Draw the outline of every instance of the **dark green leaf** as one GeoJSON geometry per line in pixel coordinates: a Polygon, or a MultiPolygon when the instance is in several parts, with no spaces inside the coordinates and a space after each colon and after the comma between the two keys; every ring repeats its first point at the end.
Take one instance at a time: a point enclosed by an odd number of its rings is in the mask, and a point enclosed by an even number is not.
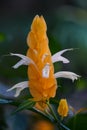
{"type": "Polygon", "coordinates": [[[11,114],[14,114],[25,109],[30,109],[35,105],[35,101],[34,101],[30,99],[29,99],[25,101],[18,106],[18,108],[11,114]]]}
{"type": "Polygon", "coordinates": [[[8,104],[12,102],[11,100],[4,99],[0,99],[0,104],[8,104]]]}
{"type": "Polygon", "coordinates": [[[79,114],[72,118],[68,121],[68,127],[72,129],[70,130],[87,130],[87,113],[83,113],[85,114],[79,114]]]}

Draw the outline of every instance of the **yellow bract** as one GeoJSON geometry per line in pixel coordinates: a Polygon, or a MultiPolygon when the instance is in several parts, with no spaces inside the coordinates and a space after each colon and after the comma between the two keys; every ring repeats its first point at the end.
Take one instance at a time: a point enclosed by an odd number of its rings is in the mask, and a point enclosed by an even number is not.
{"type": "Polygon", "coordinates": [[[60,116],[65,117],[69,114],[68,113],[69,109],[68,104],[66,99],[61,99],[59,103],[58,112],[60,116]]]}
{"type": "MultiPolygon", "coordinates": [[[[31,94],[34,98],[34,99],[39,100],[39,101],[44,102],[50,98],[50,97],[54,97],[56,93],[57,85],[56,80],[54,76],[54,68],[52,62],[50,49],[49,51],[48,40],[48,38],[46,33],[47,27],[46,23],[42,15],[40,18],[37,14],[34,19],[31,26],[31,30],[28,35],[27,39],[27,43],[29,47],[28,51],[27,52],[27,56],[33,60],[36,66],[36,67],[32,64],[29,65],[28,69],[29,85],[30,92],[31,94]],[[49,64],[49,75],[48,77],[44,77],[43,74],[43,70],[46,64],[49,64]]],[[[41,104],[40,102],[38,103],[41,104]]]]}

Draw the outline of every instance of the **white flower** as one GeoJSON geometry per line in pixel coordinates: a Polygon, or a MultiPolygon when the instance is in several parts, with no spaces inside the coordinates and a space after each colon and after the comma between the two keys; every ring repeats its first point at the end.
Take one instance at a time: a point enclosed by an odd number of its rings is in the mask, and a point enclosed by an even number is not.
{"type": "Polygon", "coordinates": [[[72,72],[64,71],[60,71],[62,72],[58,72],[54,74],[55,76],[55,78],[62,78],[60,77],[65,78],[67,78],[72,80],[72,81],[76,80],[82,76],[80,76],[72,72]]]}
{"type": "Polygon", "coordinates": [[[34,61],[30,58],[24,55],[20,54],[18,54],[10,53],[11,56],[17,56],[21,58],[21,60],[14,65],[13,68],[16,69],[20,66],[23,65],[27,65],[31,64],[31,63],[35,65],[34,61]]]}
{"type": "Polygon", "coordinates": [[[15,97],[19,96],[21,91],[26,88],[28,87],[28,81],[23,81],[25,82],[21,82],[15,85],[6,91],[9,92],[7,91],[11,91],[15,89],[16,89],[16,92],[14,96],[15,97]]]}
{"type": "Polygon", "coordinates": [[[62,61],[64,63],[69,63],[69,60],[65,58],[62,56],[61,56],[64,52],[73,50],[73,48],[69,49],[65,49],[56,53],[52,56],[52,62],[54,63],[60,61],[62,61]]]}
{"type": "MultiPolygon", "coordinates": [[[[17,54],[11,53],[11,56],[17,56],[21,58],[21,60],[14,65],[13,68],[15,69],[22,65],[26,65],[33,64],[37,69],[38,71],[38,69],[33,60],[30,58],[21,54],[17,54]]],[[[54,74],[55,78],[67,78],[72,80],[73,81],[78,79],[79,77],[80,79],[80,76],[72,72],[64,71],[59,71],[61,72],[57,72],[54,74]]],[[[52,63],[58,62],[61,61],[64,63],[69,63],[70,61],[66,58],[61,55],[64,53],[64,52],[73,50],[73,48],[69,49],[66,49],[58,52],[52,56],[52,63]]],[[[16,89],[16,94],[14,95],[15,97],[19,96],[21,91],[26,88],[28,87],[28,81],[24,81],[24,82],[19,83],[15,85],[11,88],[6,91],[12,91],[10,90],[16,89]]],[[[42,77],[48,78],[49,77],[50,67],[49,63],[46,63],[46,64],[42,71],[42,77]]],[[[41,60],[43,61],[46,56],[48,56],[46,53],[42,58],[41,60]]]]}

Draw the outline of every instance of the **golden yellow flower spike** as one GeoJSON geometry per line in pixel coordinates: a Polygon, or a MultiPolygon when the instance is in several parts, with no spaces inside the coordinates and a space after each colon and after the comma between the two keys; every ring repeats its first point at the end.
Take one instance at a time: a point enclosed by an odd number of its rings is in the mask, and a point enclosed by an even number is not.
{"type": "Polygon", "coordinates": [[[52,56],[51,55],[51,54],[48,43],[49,43],[48,38],[46,33],[47,29],[47,26],[43,16],[40,16],[36,15],[32,23],[30,32],[29,33],[27,39],[27,43],[29,47],[26,56],[21,54],[15,53],[10,53],[11,56],[16,56],[21,58],[21,60],[16,63],[13,67],[15,69],[16,69],[22,65],[27,65],[28,67],[28,81],[24,81],[16,84],[6,91],[11,91],[16,88],[16,92],[14,96],[17,97],[20,95],[21,91],[26,88],[29,87],[30,92],[33,98],[32,100],[36,101],[37,102],[36,105],[37,108],[44,109],[46,106],[47,108],[46,101],[48,100],[52,97],[55,97],[56,93],[57,85],[56,78],[67,78],[73,80],[71,81],[77,80],[80,76],[72,72],[65,71],[61,71],[57,72],[54,74],[54,68],[53,63],[61,61],[61,62],[65,63],[69,63],[70,61],[66,58],[62,56],[63,53],[73,50],[73,48],[67,49],[65,49],[56,53],[52,56]]]}
{"type": "Polygon", "coordinates": [[[58,110],[59,115],[62,117],[62,118],[67,116],[68,114],[69,109],[68,104],[66,99],[61,99],[59,103],[58,110]]]}
{"type": "Polygon", "coordinates": [[[34,61],[35,65],[34,64],[30,64],[28,68],[29,85],[30,92],[32,96],[33,96],[36,101],[39,101],[39,104],[41,104],[40,101],[45,103],[45,101],[52,97],[54,97],[56,93],[57,85],[56,80],[54,76],[54,69],[51,57],[51,53],[49,49],[48,42],[48,40],[46,32],[47,28],[46,23],[42,15],[40,18],[37,14],[34,19],[31,26],[31,30],[28,35],[27,39],[27,43],[29,47],[28,51],[27,52],[27,57],[31,58],[34,61]]]}

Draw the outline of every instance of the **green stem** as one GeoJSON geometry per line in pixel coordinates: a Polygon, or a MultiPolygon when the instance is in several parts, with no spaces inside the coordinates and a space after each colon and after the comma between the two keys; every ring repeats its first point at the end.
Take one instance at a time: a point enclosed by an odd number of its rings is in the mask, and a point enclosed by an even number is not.
{"type": "Polygon", "coordinates": [[[40,112],[42,111],[35,109],[37,108],[30,108],[32,109],[28,109],[31,110],[33,112],[37,113],[47,119],[53,122],[54,122],[53,118],[52,118],[43,112],[40,112]]]}
{"type": "Polygon", "coordinates": [[[52,115],[54,118],[55,122],[59,129],[59,130],[63,130],[62,129],[60,125],[59,121],[54,112],[48,100],[47,104],[50,110],[52,115]]]}
{"type": "MultiPolygon", "coordinates": [[[[39,114],[46,118],[57,125],[59,130],[62,130],[62,128],[66,130],[71,130],[68,128],[63,124],[61,122],[57,117],[54,112],[54,111],[48,101],[47,104],[51,112],[51,115],[49,115],[45,113],[40,111],[33,107],[34,108],[28,109],[26,110],[30,110],[39,114]]],[[[1,104],[7,104],[16,106],[16,107],[20,105],[20,101],[12,100],[14,99],[10,100],[12,99],[7,99],[4,98],[1,100],[1,104]]]]}
{"type": "Polygon", "coordinates": [[[54,118],[57,123],[58,121],[58,119],[55,114],[50,104],[49,105],[49,101],[47,101],[47,104],[50,110],[52,115],[54,118]]]}
{"type": "Polygon", "coordinates": [[[62,130],[62,128],[66,130],[70,130],[70,129],[60,122],[56,115],[55,114],[48,100],[47,103],[47,104],[50,110],[52,115],[54,118],[55,122],[59,129],[60,130],[62,130]]]}
{"type": "Polygon", "coordinates": [[[47,116],[51,118],[50,119],[54,122],[54,117],[46,110],[44,111],[47,116]]]}

